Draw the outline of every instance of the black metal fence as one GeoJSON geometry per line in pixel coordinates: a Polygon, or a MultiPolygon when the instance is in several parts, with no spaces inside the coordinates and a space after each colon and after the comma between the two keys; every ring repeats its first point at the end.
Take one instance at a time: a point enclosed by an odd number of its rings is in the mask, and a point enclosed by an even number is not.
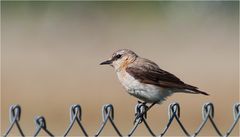
{"type": "MultiPolygon", "coordinates": [[[[123,135],[119,130],[116,125],[114,121],[114,107],[110,104],[104,105],[102,108],[102,120],[103,118],[101,125],[99,129],[94,136],[99,136],[107,123],[108,121],[112,125],[118,136],[132,136],[136,130],[139,125],[140,124],[144,124],[147,129],[152,136],[164,136],[165,134],[168,130],[174,120],[176,120],[182,130],[186,136],[193,136],[193,137],[197,136],[205,125],[207,121],[211,121],[210,122],[218,135],[221,136],[229,136],[234,128],[238,122],[240,117],[240,103],[236,103],[233,107],[233,123],[225,133],[221,132],[218,128],[214,121],[214,107],[212,103],[207,103],[203,105],[202,110],[202,121],[198,128],[192,134],[187,131],[180,119],[180,105],[177,103],[173,103],[169,105],[168,113],[169,119],[169,120],[167,124],[160,134],[155,134],[151,129],[147,122],[147,114],[146,114],[142,116],[137,119],[136,120],[133,127],[129,133],[127,134],[129,135],[123,135]]],[[[82,131],[82,136],[89,136],[81,122],[82,116],[82,111],[80,105],[77,104],[70,107],[70,123],[63,135],[64,137],[68,135],[68,134],[71,130],[75,122],[79,126],[81,131],[82,131]]],[[[10,114],[9,118],[10,122],[10,126],[9,127],[4,135],[4,137],[8,136],[12,129],[15,124],[21,135],[21,136],[25,136],[25,135],[20,125],[21,107],[18,105],[12,105],[10,108],[10,114]]],[[[48,129],[46,123],[45,118],[41,116],[35,118],[35,122],[36,128],[35,132],[33,136],[37,136],[41,130],[45,132],[50,136],[55,136],[48,129]]],[[[137,115],[145,111],[147,107],[144,103],[140,103],[136,105],[135,110],[135,115],[137,115]]]]}

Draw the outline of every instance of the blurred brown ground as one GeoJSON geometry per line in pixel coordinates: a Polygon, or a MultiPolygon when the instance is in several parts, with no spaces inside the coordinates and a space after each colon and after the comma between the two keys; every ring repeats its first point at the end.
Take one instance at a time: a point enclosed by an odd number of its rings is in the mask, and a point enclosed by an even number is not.
{"type": "MultiPolygon", "coordinates": [[[[89,135],[94,135],[100,126],[102,105],[109,103],[113,104],[115,109],[115,122],[120,131],[125,135],[129,132],[133,125],[134,109],[137,100],[127,94],[119,83],[112,68],[105,66],[99,66],[100,62],[108,58],[114,50],[125,48],[131,49],[143,57],[153,60],[162,68],[174,74],[187,83],[197,86],[211,94],[209,97],[199,95],[175,94],[162,104],[153,108],[148,115],[148,121],[154,132],[160,133],[168,121],[167,110],[168,105],[173,102],[179,102],[181,106],[181,119],[190,133],[194,132],[201,122],[201,106],[207,102],[213,102],[215,106],[215,120],[221,131],[226,132],[233,122],[232,109],[233,104],[239,101],[239,2],[233,2],[125,2],[5,2],[1,2],[1,37],[2,53],[1,74],[1,131],[3,135],[9,124],[8,117],[8,109],[11,104],[20,104],[22,108],[21,126],[26,135],[32,135],[35,129],[33,118],[38,115],[42,115],[46,118],[48,128],[56,135],[62,135],[69,123],[69,107],[73,104],[81,104],[83,112],[82,121],[89,135]]],[[[180,128],[175,122],[166,135],[184,135],[180,128]]],[[[199,135],[217,135],[209,122],[199,135]]],[[[112,127],[108,125],[101,135],[116,135],[112,127]]],[[[134,135],[149,135],[142,125],[134,135]]],[[[76,125],[69,135],[82,135],[76,125]]],[[[239,123],[231,135],[239,136],[239,123]]],[[[19,135],[15,129],[11,135],[19,135]]]]}

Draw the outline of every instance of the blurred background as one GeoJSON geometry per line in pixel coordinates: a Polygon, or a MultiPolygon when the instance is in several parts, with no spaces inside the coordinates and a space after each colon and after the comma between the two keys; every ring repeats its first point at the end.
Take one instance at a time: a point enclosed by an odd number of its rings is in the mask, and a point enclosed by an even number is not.
{"type": "MultiPolygon", "coordinates": [[[[83,112],[82,121],[88,133],[93,136],[99,128],[102,120],[101,111],[102,105],[109,103],[113,104],[115,111],[115,122],[121,132],[126,136],[133,126],[134,112],[134,107],[137,103],[137,99],[127,94],[119,82],[113,69],[108,66],[100,66],[99,63],[109,58],[114,51],[123,48],[131,49],[141,56],[153,60],[162,68],[174,74],[187,83],[197,86],[202,90],[208,92],[210,96],[186,94],[176,94],[160,105],[155,106],[148,114],[149,125],[155,133],[160,133],[168,121],[167,109],[169,104],[173,102],[179,102],[181,106],[181,119],[190,133],[194,132],[202,121],[201,112],[202,105],[207,102],[212,102],[215,106],[215,119],[218,127],[225,133],[233,122],[232,109],[233,104],[239,101],[239,28],[239,2],[234,2],[1,2],[1,54],[2,58],[1,69],[1,132],[4,133],[9,125],[8,112],[10,104],[20,104],[22,108],[22,114],[20,123],[26,135],[33,135],[35,128],[33,118],[42,114],[47,119],[47,127],[54,135],[62,135],[69,124],[69,107],[73,104],[81,104],[83,112]]],[[[176,136],[184,135],[175,121],[166,135],[176,136]]],[[[211,125],[207,124],[199,135],[217,135],[211,125]]],[[[109,123],[101,135],[117,135],[109,123]]],[[[134,135],[149,135],[143,124],[134,135]]],[[[76,124],[69,135],[82,135],[76,124]]],[[[239,123],[231,135],[239,136],[239,123]]],[[[20,135],[15,128],[11,135],[20,135]]]]}

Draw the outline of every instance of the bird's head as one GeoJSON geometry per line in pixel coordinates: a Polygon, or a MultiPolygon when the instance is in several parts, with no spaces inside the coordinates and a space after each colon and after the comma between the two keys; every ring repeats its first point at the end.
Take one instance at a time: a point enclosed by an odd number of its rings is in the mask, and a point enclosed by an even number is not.
{"type": "Polygon", "coordinates": [[[127,67],[128,64],[130,64],[135,61],[138,56],[137,55],[137,54],[132,51],[128,49],[120,49],[122,50],[118,50],[112,54],[111,58],[99,64],[102,65],[109,65],[113,67],[114,67],[115,70],[121,70],[123,68],[127,67]]]}

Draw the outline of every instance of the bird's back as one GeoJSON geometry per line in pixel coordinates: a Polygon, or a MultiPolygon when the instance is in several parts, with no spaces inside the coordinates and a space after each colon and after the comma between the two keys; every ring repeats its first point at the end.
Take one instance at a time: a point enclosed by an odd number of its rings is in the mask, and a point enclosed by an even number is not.
{"type": "Polygon", "coordinates": [[[209,95],[208,94],[202,91],[198,90],[198,88],[185,83],[179,79],[179,78],[172,74],[164,70],[160,69],[158,65],[155,63],[147,59],[141,58],[139,57],[131,64],[126,68],[126,72],[142,83],[155,85],[164,88],[177,89],[176,91],[192,93],[200,93],[205,95],[209,95]]]}

